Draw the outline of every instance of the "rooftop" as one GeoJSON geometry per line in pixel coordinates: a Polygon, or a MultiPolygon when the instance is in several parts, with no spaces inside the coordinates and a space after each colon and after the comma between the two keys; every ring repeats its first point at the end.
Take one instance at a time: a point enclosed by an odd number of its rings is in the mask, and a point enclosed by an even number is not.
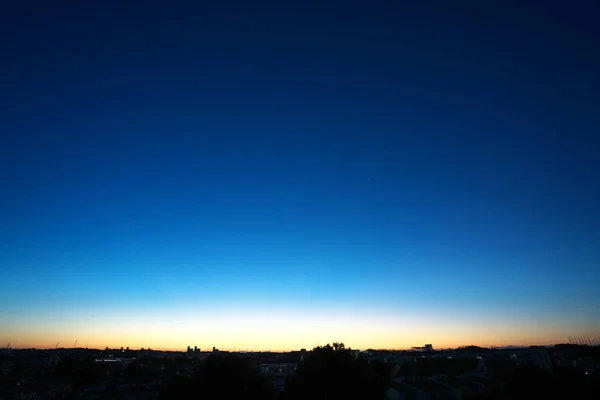
{"type": "Polygon", "coordinates": [[[423,377],[441,374],[451,376],[455,376],[476,371],[479,360],[475,358],[419,358],[413,362],[409,362],[402,365],[399,372],[400,375],[414,375],[423,376],[423,377]]]}
{"type": "Polygon", "coordinates": [[[430,392],[443,391],[448,389],[444,386],[434,381],[430,380],[422,379],[424,380],[417,380],[406,382],[409,385],[426,392],[430,392]]]}
{"type": "Polygon", "coordinates": [[[405,393],[414,392],[414,389],[411,388],[399,382],[393,381],[390,384],[390,388],[397,390],[398,392],[405,393]]]}
{"type": "Polygon", "coordinates": [[[479,383],[480,383],[486,386],[492,386],[496,385],[496,382],[492,381],[492,380],[481,377],[470,377],[469,380],[479,383]]]}
{"type": "Polygon", "coordinates": [[[463,379],[451,377],[449,378],[438,379],[439,382],[449,385],[455,388],[477,388],[478,386],[477,384],[469,382],[463,379]]]}

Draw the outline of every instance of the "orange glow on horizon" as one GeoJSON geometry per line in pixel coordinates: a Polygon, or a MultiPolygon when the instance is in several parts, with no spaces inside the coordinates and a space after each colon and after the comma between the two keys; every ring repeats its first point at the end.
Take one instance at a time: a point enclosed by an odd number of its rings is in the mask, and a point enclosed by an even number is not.
{"type": "Polygon", "coordinates": [[[572,328],[564,328],[539,326],[534,329],[525,327],[512,327],[500,324],[488,324],[475,326],[456,324],[442,324],[420,320],[384,321],[378,319],[360,320],[346,317],[328,319],[324,317],[307,319],[282,318],[274,319],[236,316],[235,318],[213,317],[208,320],[174,320],[167,317],[132,321],[117,320],[110,323],[93,321],[84,326],[70,326],[30,324],[29,329],[11,327],[0,329],[0,339],[12,343],[12,348],[54,348],[59,341],[59,347],[71,348],[78,341],[78,346],[98,349],[128,347],[132,349],[147,348],[180,351],[190,346],[197,346],[203,350],[215,348],[223,350],[242,349],[252,351],[288,351],[302,348],[311,349],[316,346],[338,341],[357,349],[404,349],[430,343],[437,349],[473,345],[485,347],[513,345],[548,345],[565,342],[572,328]]]}

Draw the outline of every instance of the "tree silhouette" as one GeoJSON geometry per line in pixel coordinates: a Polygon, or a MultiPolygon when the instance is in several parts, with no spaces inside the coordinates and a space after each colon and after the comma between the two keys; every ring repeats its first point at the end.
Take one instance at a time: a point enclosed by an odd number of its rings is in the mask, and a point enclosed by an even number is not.
{"type": "Polygon", "coordinates": [[[454,350],[458,353],[488,353],[492,351],[491,349],[477,346],[473,345],[470,345],[466,346],[462,346],[454,350]]]}
{"type": "Polygon", "coordinates": [[[91,383],[100,379],[106,377],[106,373],[101,366],[97,365],[92,357],[88,357],[82,360],[68,357],[62,357],[56,367],[49,375],[55,378],[73,380],[76,385],[83,385],[91,383]]]}
{"type": "Polygon", "coordinates": [[[166,383],[160,391],[159,399],[187,400],[198,399],[238,399],[242,398],[263,399],[272,399],[272,393],[266,382],[247,360],[231,355],[212,355],[204,361],[193,377],[187,378],[178,376],[166,383]]]}
{"type": "Polygon", "coordinates": [[[345,398],[377,400],[386,398],[383,381],[373,370],[367,361],[362,358],[356,359],[351,355],[349,350],[345,350],[343,343],[334,343],[333,346],[315,347],[305,362],[299,365],[295,375],[288,379],[284,395],[285,400],[314,399],[330,399],[345,398]]]}
{"type": "Polygon", "coordinates": [[[345,350],[345,346],[344,343],[333,342],[332,346],[335,352],[336,351],[341,350],[345,350]]]}

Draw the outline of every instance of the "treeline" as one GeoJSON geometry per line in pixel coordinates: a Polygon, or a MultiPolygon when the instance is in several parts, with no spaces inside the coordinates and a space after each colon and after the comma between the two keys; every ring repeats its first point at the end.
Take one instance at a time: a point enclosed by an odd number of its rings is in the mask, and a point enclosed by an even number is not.
{"type": "MultiPolygon", "coordinates": [[[[315,348],[305,360],[298,365],[296,373],[287,379],[284,392],[278,395],[281,400],[348,398],[381,400],[385,399],[386,381],[385,371],[378,371],[364,359],[353,357],[350,351],[341,342],[315,348]]],[[[252,364],[250,360],[231,355],[216,354],[209,356],[190,378],[176,376],[166,382],[160,393],[159,400],[226,399],[250,398],[255,399],[273,399],[275,395],[272,390],[269,383],[252,364]]]]}

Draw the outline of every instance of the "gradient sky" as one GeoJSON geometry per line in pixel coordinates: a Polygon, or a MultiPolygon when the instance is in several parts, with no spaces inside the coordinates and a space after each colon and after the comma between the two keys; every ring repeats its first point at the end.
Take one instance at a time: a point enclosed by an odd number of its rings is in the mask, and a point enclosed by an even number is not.
{"type": "Polygon", "coordinates": [[[334,1],[221,1],[209,2],[105,1],[12,2],[0,10],[0,345],[48,347],[78,345],[180,348],[187,346],[285,350],[341,340],[353,348],[400,348],[431,343],[436,347],[567,342],[568,335],[600,333],[600,53],[598,49],[600,8],[593,1],[563,2],[486,1],[334,1]]]}

